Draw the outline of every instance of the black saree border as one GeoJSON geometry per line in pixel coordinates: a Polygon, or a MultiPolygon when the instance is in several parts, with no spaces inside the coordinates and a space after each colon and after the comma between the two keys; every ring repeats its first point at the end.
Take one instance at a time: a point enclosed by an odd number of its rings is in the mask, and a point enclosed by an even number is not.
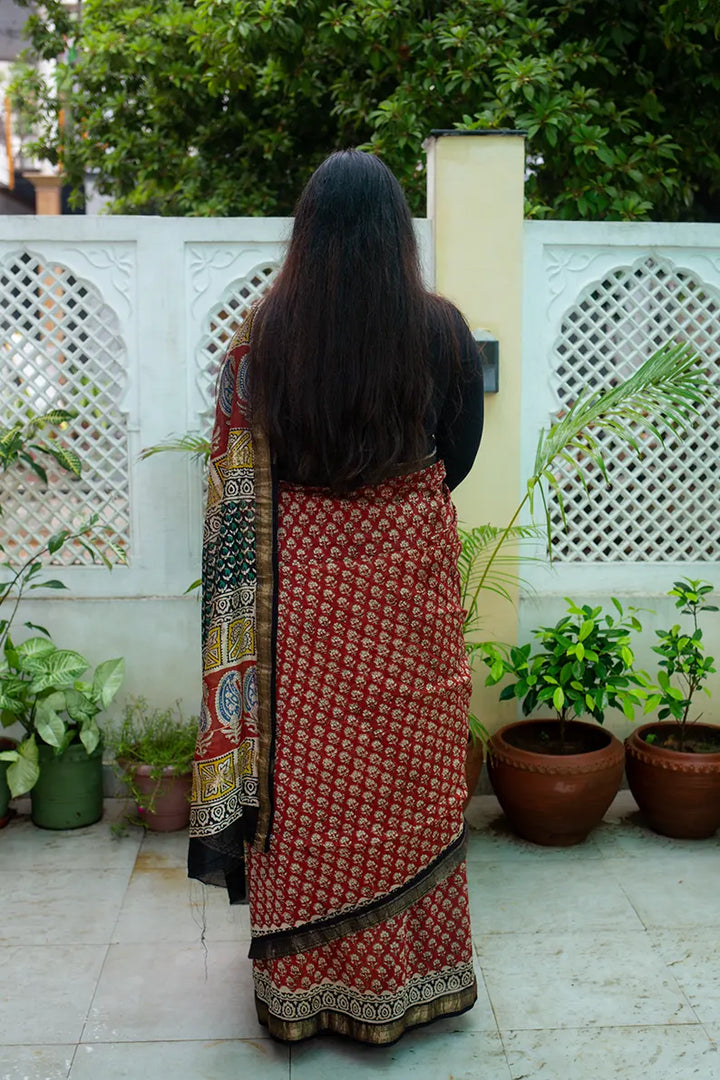
{"type": "Polygon", "coordinates": [[[411,879],[388,894],[360,905],[349,911],[340,912],[315,921],[280,931],[272,931],[265,934],[253,934],[248,954],[250,959],[276,959],[322,946],[345,936],[380,924],[401,913],[428,894],[436,885],[443,881],[467,858],[468,828],[464,821],[461,833],[430,863],[411,879]]]}

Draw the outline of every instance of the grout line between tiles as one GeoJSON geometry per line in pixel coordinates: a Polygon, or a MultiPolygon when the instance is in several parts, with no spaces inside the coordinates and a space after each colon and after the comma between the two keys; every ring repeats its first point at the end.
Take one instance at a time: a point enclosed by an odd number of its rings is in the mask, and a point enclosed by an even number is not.
{"type": "MultiPolygon", "coordinates": [[[[83,1043],[84,1037],[99,987],[107,962],[114,935],[117,928],[122,910],[134,873],[138,855],[142,849],[144,837],[138,848],[117,910],[117,914],[113,924],[105,951],[105,955],[99,971],[94,990],[87,1011],[76,1046],[76,1052],[79,1045],[83,1043]]],[[[73,1064],[75,1059],[73,1054],[73,1064]]]]}

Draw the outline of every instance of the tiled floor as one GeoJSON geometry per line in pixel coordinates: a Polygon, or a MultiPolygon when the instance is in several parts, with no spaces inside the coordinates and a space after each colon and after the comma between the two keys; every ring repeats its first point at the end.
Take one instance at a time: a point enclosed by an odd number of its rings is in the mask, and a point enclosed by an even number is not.
{"type": "Polygon", "coordinates": [[[207,891],[185,879],[185,835],[144,835],[137,829],[118,840],[111,835],[109,821],[70,833],[44,833],[20,815],[0,835],[0,1080],[113,1080],[148,1077],[158,1080],[354,1080],[369,1077],[426,1080],[714,1080],[720,1078],[720,839],[690,843],[665,840],[643,829],[628,792],[622,792],[588,843],[568,850],[539,849],[510,837],[493,797],[473,800],[469,870],[480,999],[471,1013],[407,1035],[395,1046],[384,1050],[351,1046],[337,1039],[316,1039],[290,1050],[265,1038],[254,1017],[247,946],[249,929],[246,909],[228,907],[220,891],[207,891]]]}

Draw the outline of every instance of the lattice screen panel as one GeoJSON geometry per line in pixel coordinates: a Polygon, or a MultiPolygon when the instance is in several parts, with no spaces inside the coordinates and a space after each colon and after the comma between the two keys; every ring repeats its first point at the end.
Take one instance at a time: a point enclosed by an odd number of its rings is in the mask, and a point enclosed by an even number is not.
{"type": "Polygon", "coordinates": [[[201,430],[211,432],[215,413],[215,386],[219,369],[226,349],[231,339],[241,326],[253,303],[266,293],[278,271],[278,265],[269,261],[256,267],[244,278],[238,279],[229,286],[221,300],[210,312],[205,321],[204,334],[199,344],[197,356],[198,368],[197,384],[201,395],[202,407],[199,418],[201,430]]]}
{"type": "MultiPolygon", "coordinates": [[[[28,470],[8,472],[0,477],[3,514],[0,523],[3,541],[14,559],[22,560],[36,553],[54,533],[98,512],[113,539],[129,550],[130,517],[126,420],[119,407],[126,376],[126,353],[118,317],[93,283],[79,279],[67,266],[23,250],[5,258],[0,266],[0,384],[2,424],[56,408],[71,409],[78,415],[58,437],[79,454],[84,470],[78,480],[57,467],[48,455],[38,456],[50,479],[47,488],[28,470]]],[[[56,565],[92,563],[90,555],[75,545],[62,548],[51,560],[56,565]]]]}
{"type": "Polygon", "coordinates": [[[583,388],[610,387],[635,369],[659,347],[670,341],[689,341],[703,357],[714,386],[699,423],[686,439],[668,436],[664,445],[654,438],[646,441],[641,462],[610,436],[601,437],[611,482],[609,489],[594,473],[589,498],[579,481],[566,474],[562,482],[569,532],[565,534],[557,505],[552,512],[555,558],[561,561],[632,562],[700,562],[720,559],[720,408],[720,295],[689,273],[663,258],[645,257],[631,267],[618,268],[583,293],[577,303],[566,313],[554,352],[554,387],[560,410],[572,404],[583,388]]]}

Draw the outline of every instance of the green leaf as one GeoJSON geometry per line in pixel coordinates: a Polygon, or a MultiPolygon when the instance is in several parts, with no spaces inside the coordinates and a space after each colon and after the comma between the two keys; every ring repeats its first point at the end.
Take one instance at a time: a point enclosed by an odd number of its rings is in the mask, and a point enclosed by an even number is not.
{"type": "Polygon", "coordinates": [[[562,687],[558,686],[554,691],[552,699],[554,708],[558,713],[561,712],[565,703],[565,696],[562,687]]]}
{"type": "Polygon", "coordinates": [[[65,529],[56,534],[53,535],[48,542],[48,550],[50,554],[54,554],[63,546],[70,534],[69,530],[65,529]]]}
{"type": "Polygon", "coordinates": [[[40,738],[49,745],[57,748],[61,746],[66,729],[61,717],[41,699],[37,704],[35,715],[35,727],[40,738]]]}
{"type": "Polygon", "coordinates": [[[18,757],[16,761],[9,765],[7,772],[7,780],[11,795],[14,799],[25,794],[33,788],[39,776],[39,761],[38,750],[34,736],[32,736],[20,744],[17,749],[18,757]]]}
{"type": "Polygon", "coordinates": [[[16,651],[20,657],[46,657],[56,652],[56,646],[49,640],[39,637],[35,637],[26,640],[17,646],[16,651]]]}
{"type": "Polygon", "coordinates": [[[53,655],[47,658],[44,663],[44,671],[40,672],[34,676],[30,688],[33,693],[37,694],[46,689],[69,686],[88,668],[88,661],[78,653],[72,650],[57,650],[53,655]]]}
{"type": "Polygon", "coordinates": [[[68,588],[64,583],[57,579],[50,579],[46,581],[35,583],[30,586],[30,589],[46,588],[53,589],[66,589],[68,588]]]}
{"type": "Polygon", "coordinates": [[[594,629],[595,624],[592,619],[586,619],[582,624],[579,631],[578,638],[580,642],[584,641],[594,629]]]}
{"type": "Polygon", "coordinates": [[[103,662],[96,669],[93,679],[93,690],[99,697],[103,708],[107,708],[121,685],[125,674],[125,662],[123,657],[103,662]]]}
{"type": "Polygon", "coordinates": [[[99,744],[101,733],[96,723],[88,723],[83,726],[80,733],[80,739],[88,754],[92,754],[99,744]]]}

